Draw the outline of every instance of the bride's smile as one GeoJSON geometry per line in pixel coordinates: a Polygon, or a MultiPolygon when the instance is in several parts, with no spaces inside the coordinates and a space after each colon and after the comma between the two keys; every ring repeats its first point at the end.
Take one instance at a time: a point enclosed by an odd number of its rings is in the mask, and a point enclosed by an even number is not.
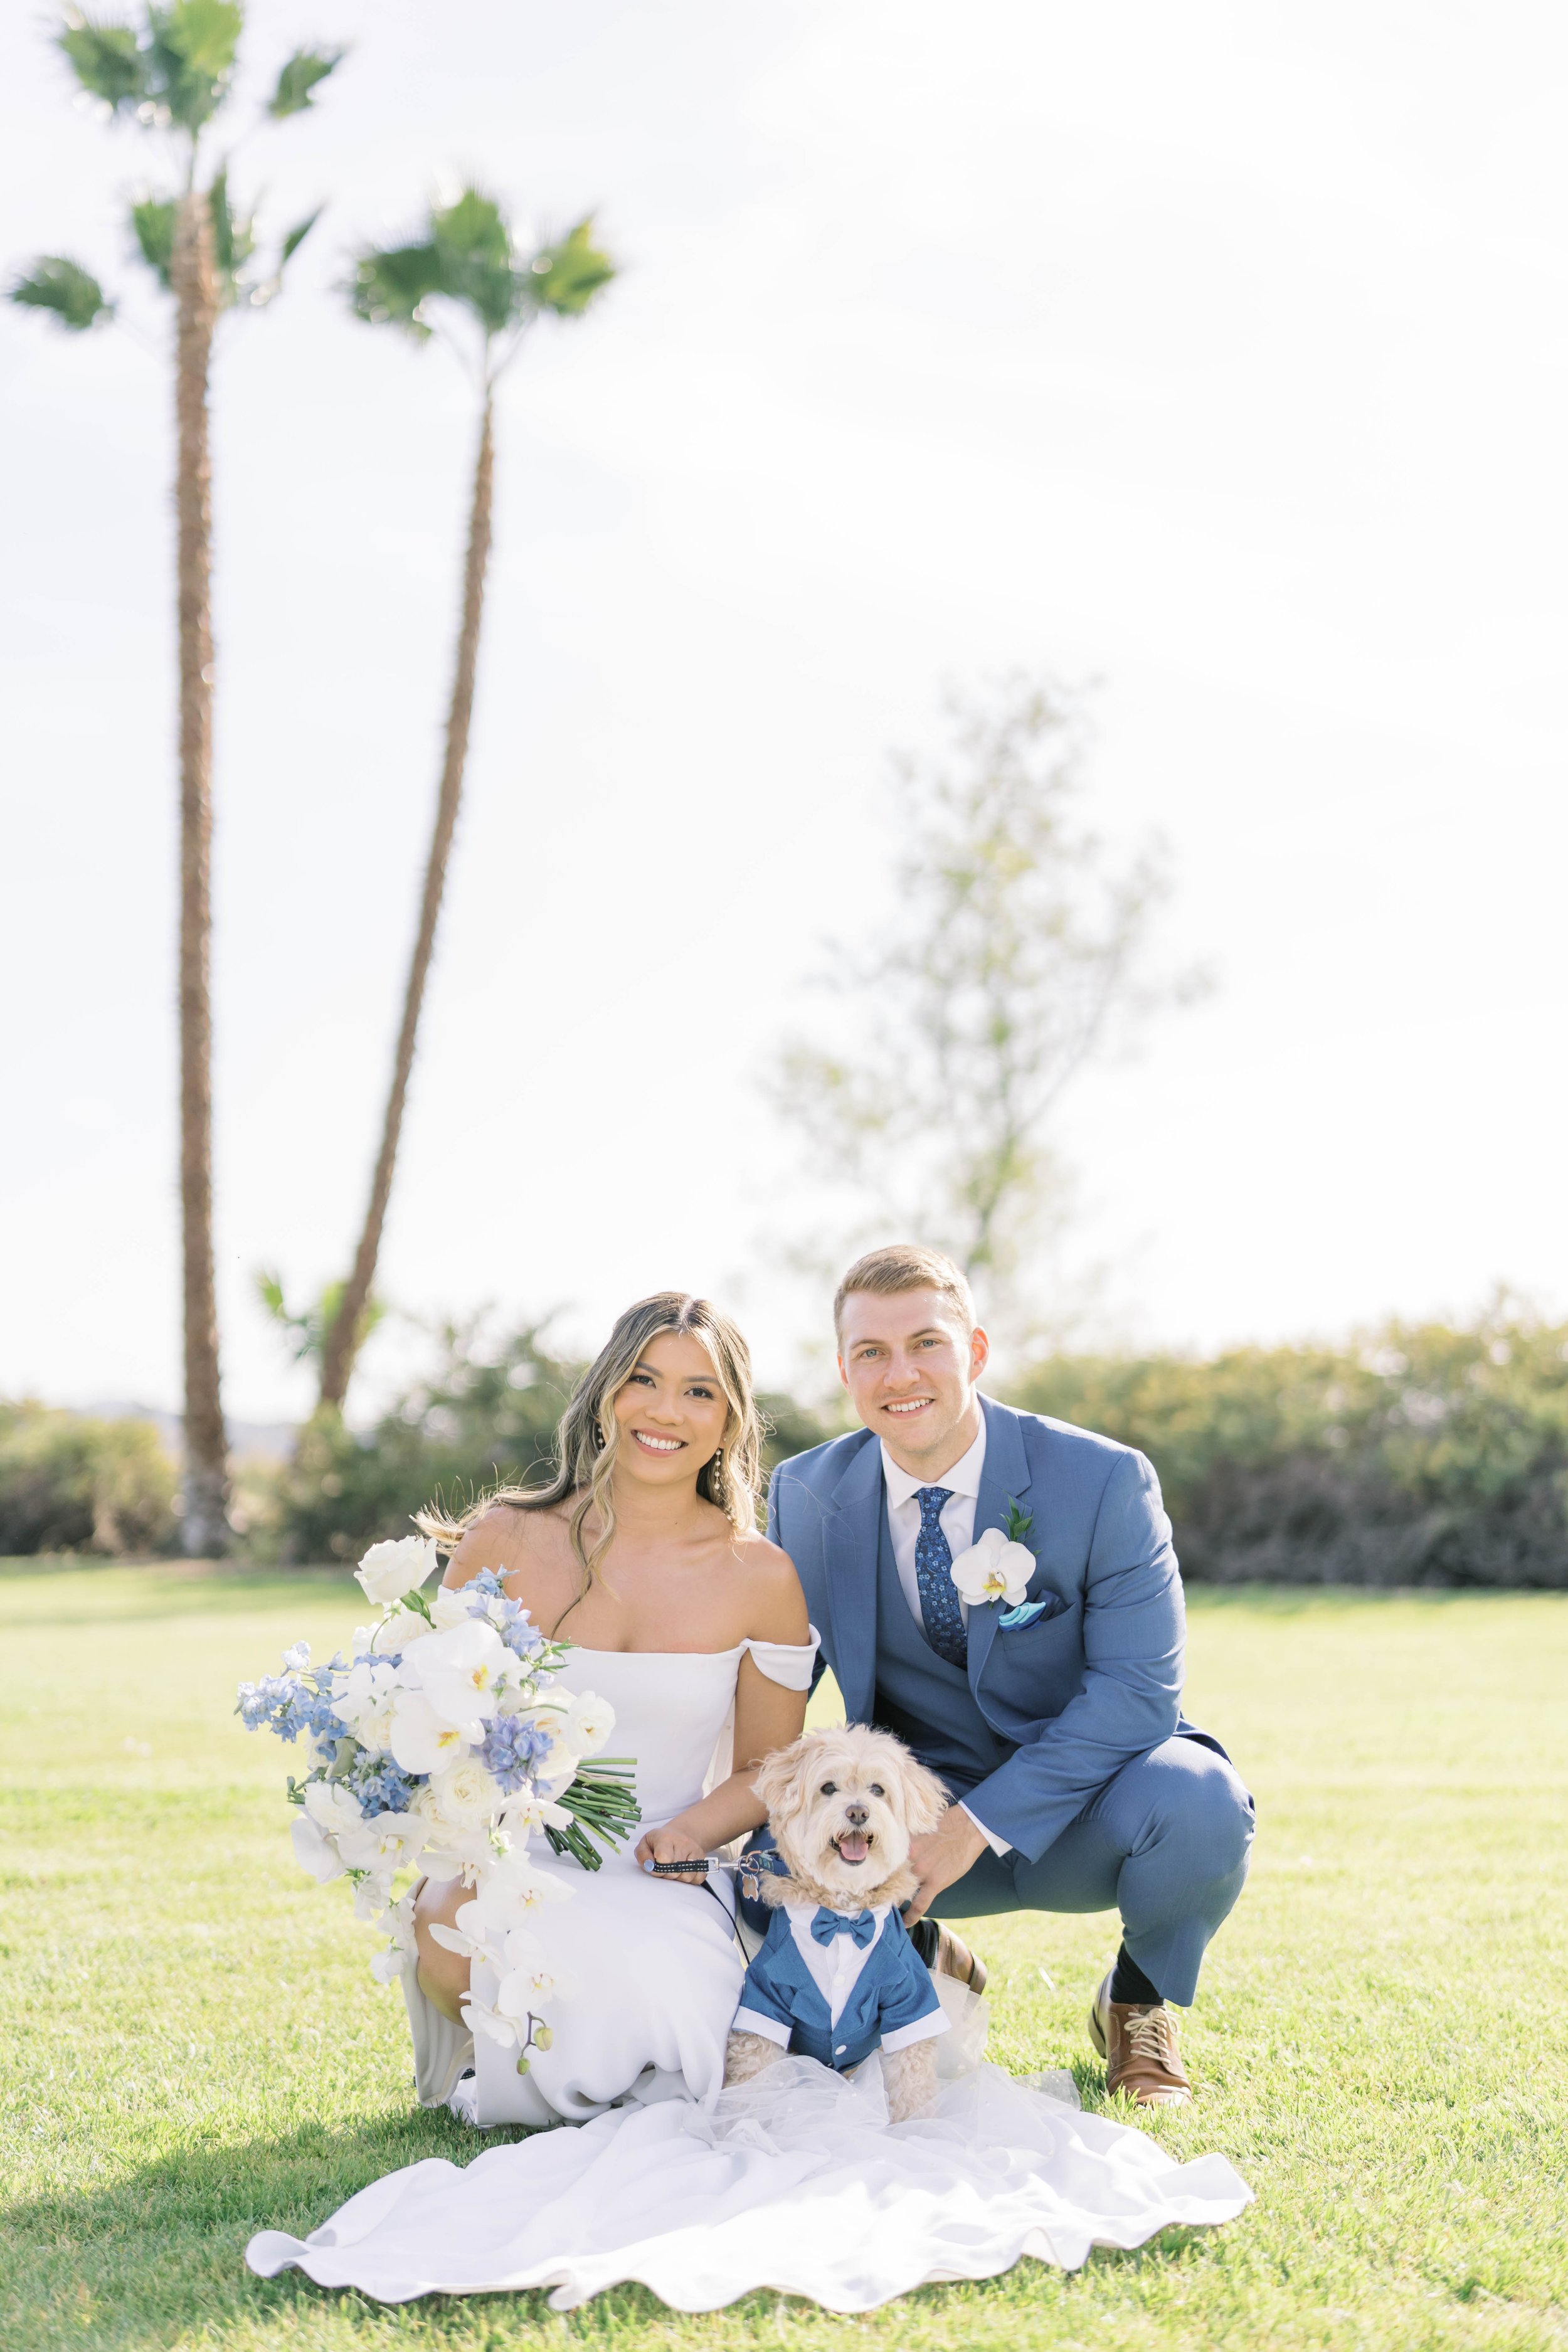
{"type": "Polygon", "coordinates": [[[689,1484],[698,1466],[712,1458],[721,1446],[730,1409],[714,1378],[712,1360],[700,1341],[688,1334],[666,1332],[650,1340],[614,1400],[614,1416],[629,1442],[625,1463],[628,1475],[647,1478],[652,1472],[661,1486],[670,1482],[658,1473],[672,1472],[680,1485],[689,1484]]]}

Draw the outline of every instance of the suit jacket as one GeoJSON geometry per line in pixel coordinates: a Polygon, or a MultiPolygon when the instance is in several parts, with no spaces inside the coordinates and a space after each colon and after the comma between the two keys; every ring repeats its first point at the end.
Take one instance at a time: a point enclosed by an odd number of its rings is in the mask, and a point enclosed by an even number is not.
{"type": "MultiPolygon", "coordinates": [[[[966,1665],[971,1704],[1013,1753],[964,1797],[980,1821],[1034,1862],[1124,1764],[1179,1730],[1215,1744],[1181,1717],[1185,1618],[1179,1573],[1155,1473],[1141,1453],[1100,1436],[982,1398],[987,1441],[973,1535],[1005,1527],[1009,1500],[1034,1517],[1026,1543],[1037,1559],[1026,1599],[1045,1604],[1026,1624],[1000,1627],[1005,1603],[970,1608],[966,1665]]],[[[872,1721],[877,1678],[877,1564],[885,1506],[879,1441],[860,1430],[780,1465],[770,1486],[769,1535],[792,1557],[850,1721],[872,1721]]]]}
{"type": "Polygon", "coordinates": [[[853,2067],[883,2044],[894,2049],[948,2029],[929,1969],[916,1953],[898,1911],[889,1912],[834,2026],[827,2003],[796,1945],[787,1908],[773,1908],[763,1946],[746,1971],[735,2028],[787,2035],[784,2047],[841,2072],[853,2067]]]}

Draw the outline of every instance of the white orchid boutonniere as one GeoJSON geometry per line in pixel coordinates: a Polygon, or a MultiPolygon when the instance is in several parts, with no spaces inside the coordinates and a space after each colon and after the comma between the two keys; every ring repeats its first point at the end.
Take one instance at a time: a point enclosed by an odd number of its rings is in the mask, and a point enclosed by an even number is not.
{"type": "Polygon", "coordinates": [[[1037,1564],[1035,1555],[1022,1539],[1032,1527],[1033,1518],[1010,1498],[1005,1529],[989,1528],[952,1563],[950,1576],[963,1601],[973,1608],[1002,1601],[1010,1609],[1022,1602],[1037,1564]]]}

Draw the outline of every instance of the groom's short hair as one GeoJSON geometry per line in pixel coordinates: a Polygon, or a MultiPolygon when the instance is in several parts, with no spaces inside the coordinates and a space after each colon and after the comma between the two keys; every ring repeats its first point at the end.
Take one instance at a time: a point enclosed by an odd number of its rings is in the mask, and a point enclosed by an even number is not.
{"type": "Polygon", "coordinates": [[[967,1330],[973,1331],[976,1320],[972,1291],[963,1269],[940,1251],[915,1244],[893,1244],[863,1255],[847,1271],[837,1287],[834,1303],[835,1332],[840,1329],[845,1301],[854,1293],[883,1297],[931,1288],[954,1302],[967,1330]]]}

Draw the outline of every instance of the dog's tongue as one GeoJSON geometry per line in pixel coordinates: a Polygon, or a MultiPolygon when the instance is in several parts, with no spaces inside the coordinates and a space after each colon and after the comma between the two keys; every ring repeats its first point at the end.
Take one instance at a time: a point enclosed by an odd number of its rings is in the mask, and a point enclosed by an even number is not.
{"type": "Polygon", "coordinates": [[[837,1841],[841,1859],[847,1863],[857,1864],[863,1862],[867,1858],[869,1850],[868,1842],[865,1836],[857,1832],[847,1832],[837,1841]]]}

